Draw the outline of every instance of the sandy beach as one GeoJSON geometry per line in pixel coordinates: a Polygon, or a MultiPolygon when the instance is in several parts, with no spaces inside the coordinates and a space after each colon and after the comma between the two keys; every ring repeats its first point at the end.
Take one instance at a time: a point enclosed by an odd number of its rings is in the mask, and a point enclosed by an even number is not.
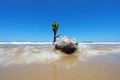
{"type": "Polygon", "coordinates": [[[53,47],[47,45],[45,46],[36,46],[26,45],[22,46],[14,45],[7,46],[5,45],[0,46],[0,80],[120,80],[120,45],[116,44],[108,45],[110,44],[105,45],[101,44],[92,44],[84,45],[82,44],[77,52],[74,53],[76,54],[68,55],[58,51],[54,50],[53,47]]]}

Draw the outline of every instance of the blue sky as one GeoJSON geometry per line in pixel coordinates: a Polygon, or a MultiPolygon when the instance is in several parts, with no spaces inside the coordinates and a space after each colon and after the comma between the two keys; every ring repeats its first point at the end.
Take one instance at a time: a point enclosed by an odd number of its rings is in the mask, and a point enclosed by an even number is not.
{"type": "Polygon", "coordinates": [[[78,41],[120,41],[120,1],[118,0],[0,0],[0,41],[52,41],[53,39],[53,33],[51,27],[52,22],[55,20],[59,22],[60,22],[60,24],[58,34],[60,34],[63,36],[67,36],[73,38],[74,38],[78,41]]]}

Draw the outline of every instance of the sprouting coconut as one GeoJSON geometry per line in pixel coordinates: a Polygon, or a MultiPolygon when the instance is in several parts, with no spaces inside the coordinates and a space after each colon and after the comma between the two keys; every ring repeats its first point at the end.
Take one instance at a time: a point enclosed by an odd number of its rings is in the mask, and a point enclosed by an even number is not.
{"type": "MultiPolygon", "coordinates": [[[[65,38],[63,39],[59,42],[55,44],[55,48],[58,50],[59,50],[68,54],[72,54],[73,53],[77,50],[78,46],[78,43],[74,40],[69,38],[65,38]]],[[[56,38],[60,37],[60,35],[57,35],[58,28],[59,24],[58,22],[54,21],[52,25],[52,29],[54,33],[53,43],[54,42],[56,42],[56,38]]]]}

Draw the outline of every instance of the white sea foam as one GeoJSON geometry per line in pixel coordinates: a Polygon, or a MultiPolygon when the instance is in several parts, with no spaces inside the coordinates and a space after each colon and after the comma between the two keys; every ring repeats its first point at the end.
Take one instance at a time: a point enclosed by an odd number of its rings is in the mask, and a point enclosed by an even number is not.
{"type": "MultiPolygon", "coordinates": [[[[53,43],[51,42],[43,42],[45,43],[41,42],[0,42],[0,44],[11,44],[12,46],[9,45],[9,46],[0,45],[0,64],[8,65],[11,64],[19,64],[23,63],[27,64],[36,63],[43,63],[41,62],[49,63],[54,62],[61,59],[62,56],[64,56],[62,52],[55,50],[54,50],[52,46],[47,46],[47,45],[43,47],[44,43],[45,44],[51,45],[53,43]],[[22,46],[13,46],[13,44],[36,44],[34,45],[38,44],[42,44],[43,45],[35,46],[28,45],[22,46]]],[[[76,57],[75,58],[79,58],[79,60],[84,60],[84,57],[93,56],[104,54],[115,53],[120,53],[120,46],[119,42],[111,42],[113,43],[109,42],[102,42],[98,43],[79,43],[79,48],[77,53],[80,54],[76,57]],[[102,44],[107,44],[105,45],[102,44]],[[112,45],[109,45],[110,44],[112,45]]],[[[73,57],[73,61],[77,59],[74,59],[74,55],[73,57]]]]}
{"type": "MultiPolygon", "coordinates": [[[[0,42],[0,44],[53,44],[53,42],[0,42]]],[[[120,44],[120,42],[79,42],[79,44],[120,44]]]]}
{"type": "Polygon", "coordinates": [[[80,42],[80,44],[120,44],[120,42],[80,42]]]}
{"type": "Polygon", "coordinates": [[[52,42],[0,42],[0,44],[52,44],[52,42]]]}

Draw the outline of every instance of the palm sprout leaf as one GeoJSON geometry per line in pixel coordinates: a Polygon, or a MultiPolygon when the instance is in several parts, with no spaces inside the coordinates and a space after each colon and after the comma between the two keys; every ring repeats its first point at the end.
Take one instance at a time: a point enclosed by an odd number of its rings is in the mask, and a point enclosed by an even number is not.
{"type": "Polygon", "coordinates": [[[53,22],[52,27],[52,29],[54,33],[54,37],[53,42],[56,42],[56,37],[57,39],[56,35],[58,30],[59,22],[58,24],[55,20],[55,22],[53,22]]]}
{"type": "Polygon", "coordinates": [[[56,38],[61,38],[61,35],[57,35],[56,38]]]}
{"type": "Polygon", "coordinates": [[[58,30],[59,23],[57,23],[56,21],[52,24],[52,28],[55,35],[56,35],[56,34],[58,30]]]}

